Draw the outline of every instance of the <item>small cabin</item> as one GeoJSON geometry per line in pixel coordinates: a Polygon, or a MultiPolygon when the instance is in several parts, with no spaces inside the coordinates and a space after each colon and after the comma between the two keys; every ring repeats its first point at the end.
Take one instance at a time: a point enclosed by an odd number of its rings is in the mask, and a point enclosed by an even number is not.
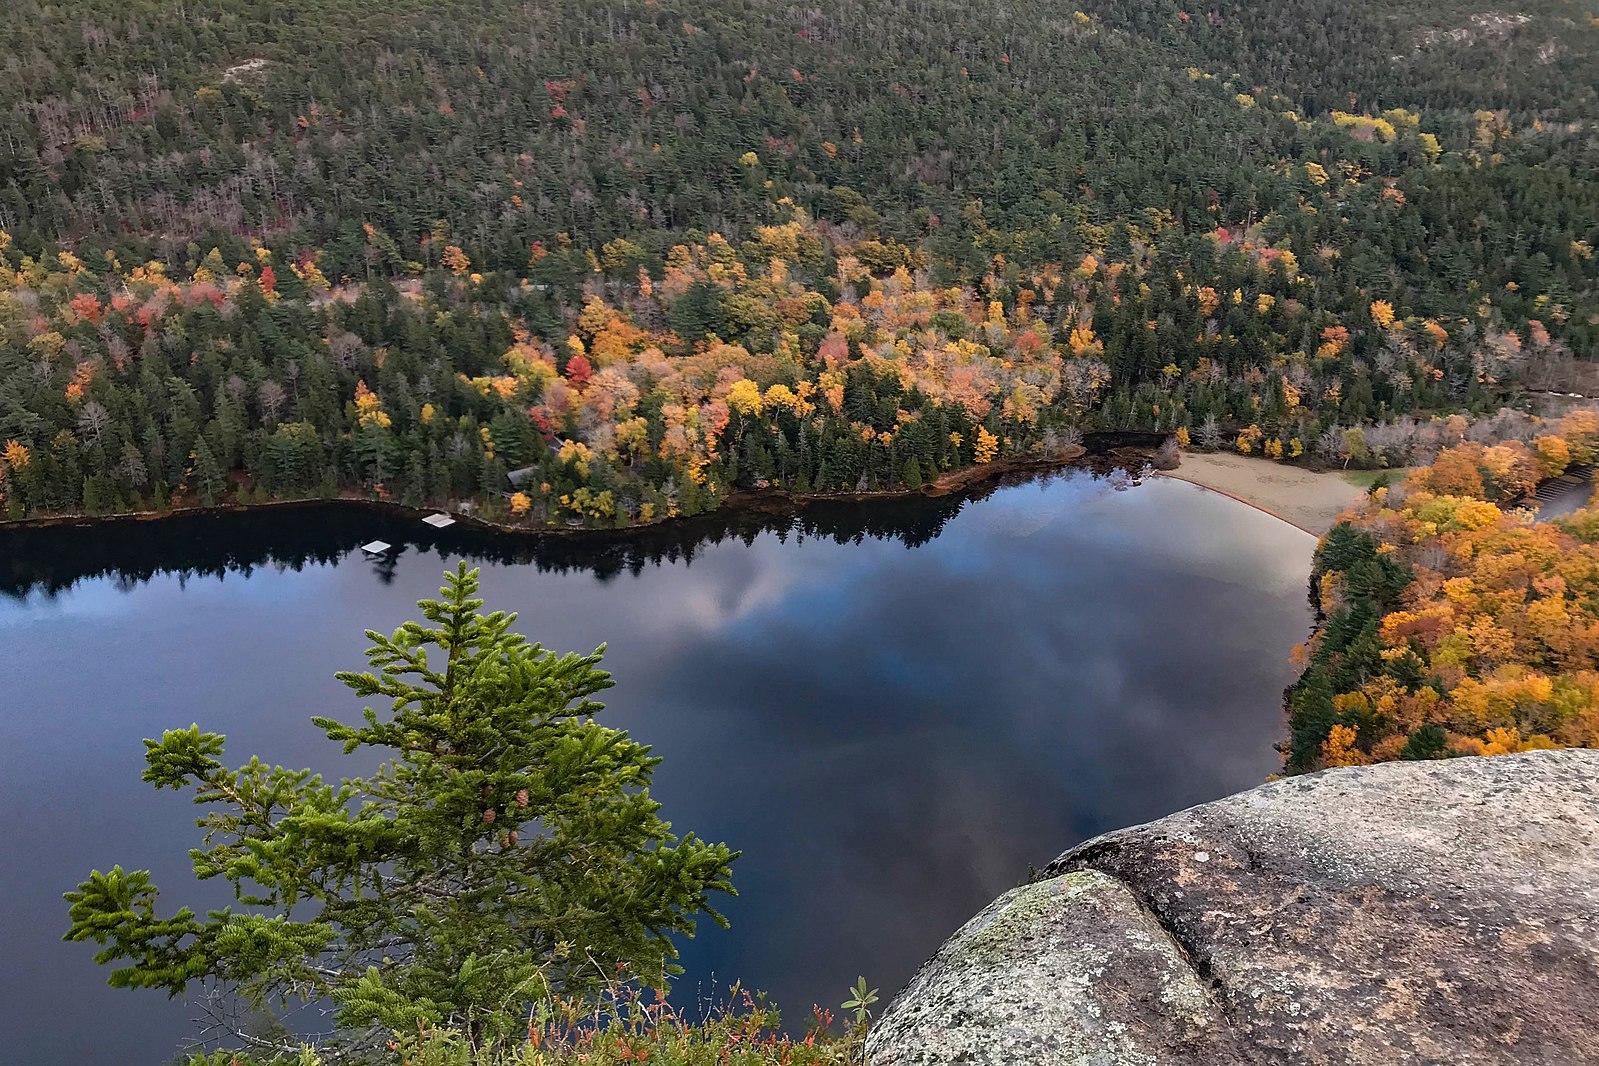
{"type": "Polygon", "coordinates": [[[520,491],[524,485],[531,481],[536,477],[539,468],[535,465],[508,471],[506,478],[509,487],[507,491],[520,491]]]}

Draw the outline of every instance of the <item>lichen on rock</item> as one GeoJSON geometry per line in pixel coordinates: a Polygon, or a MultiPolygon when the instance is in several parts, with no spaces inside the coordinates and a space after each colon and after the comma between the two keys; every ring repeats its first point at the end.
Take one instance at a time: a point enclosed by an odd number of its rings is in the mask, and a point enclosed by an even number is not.
{"type": "Polygon", "coordinates": [[[1599,1063],[1599,752],[1573,750],[1335,770],[1276,782],[1145,825],[1097,837],[1059,856],[1033,883],[1006,893],[963,927],[900,993],[871,1034],[867,1052],[876,1066],[1276,1062],[1599,1063]]]}

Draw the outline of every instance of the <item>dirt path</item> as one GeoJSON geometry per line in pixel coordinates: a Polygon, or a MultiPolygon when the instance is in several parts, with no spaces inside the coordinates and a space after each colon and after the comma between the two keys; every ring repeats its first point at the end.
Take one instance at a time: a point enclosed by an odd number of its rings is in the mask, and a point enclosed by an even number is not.
{"type": "Polygon", "coordinates": [[[1220,452],[1216,453],[1183,453],[1180,467],[1164,474],[1229,496],[1272,515],[1318,537],[1331,528],[1340,513],[1358,503],[1365,494],[1363,489],[1349,481],[1339,471],[1315,472],[1256,457],[1220,452]]]}

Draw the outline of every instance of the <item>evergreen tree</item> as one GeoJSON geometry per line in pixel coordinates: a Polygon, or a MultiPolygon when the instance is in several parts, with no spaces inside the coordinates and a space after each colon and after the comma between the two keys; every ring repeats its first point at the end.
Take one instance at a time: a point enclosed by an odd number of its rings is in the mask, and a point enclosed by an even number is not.
{"type": "Polygon", "coordinates": [[[225,878],[243,905],[198,916],[186,907],[161,917],[148,871],[95,871],[70,894],[70,940],[96,942],[113,986],[163,989],[175,995],[197,981],[217,981],[259,1009],[329,1000],[348,1044],[376,1048],[393,1032],[450,1025],[482,1052],[525,1037],[530,1005],[553,994],[589,994],[624,971],[659,987],[676,971],[671,934],[692,935],[699,916],[726,925],[711,903],[716,893],[731,893],[732,852],[725,845],[672,836],[648,790],[656,758],[625,733],[597,723],[594,695],[613,684],[595,653],[556,655],[512,632],[515,615],[482,611],[477,574],[463,564],[447,575],[440,599],[418,603],[426,622],[407,622],[389,636],[370,631],[369,671],[338,676],[355,694],[389,701],[386,712],[367,708],[359,725],[312,719],[347,754],[369,747],[386,755],[376,773],[334,784],[309,770],[292,770],[253,759],[236,770],[221,762],[224,738],[193,725],[147,741],[145,780],[159,789],[189,790],[204,807],[204,841],[190,855],[197,876],[225,878]]]}
{"type": "Polygon", "coordinates": [[[193,475],[202,502],[209,507],[216,502],[226,485],[226,477],[204,437],[200,436],[197,441],[193,455],[193,475]]]}

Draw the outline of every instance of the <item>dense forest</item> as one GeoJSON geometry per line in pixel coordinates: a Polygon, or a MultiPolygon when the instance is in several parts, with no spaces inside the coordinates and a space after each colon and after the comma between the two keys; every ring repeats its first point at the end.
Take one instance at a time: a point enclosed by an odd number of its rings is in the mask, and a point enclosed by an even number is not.
{"type": "Polygon", "coordinates": [[[917,487],[951,470],[1018,456],[1068,456],[1084,429],[1175,429],[1183,441],[1296,460],[1388,465],[1427,459],[1448,441],[1435,416],[1493,410],[1560,379],[1599,337],[1599,100],[1593,70],[1599,11],[1552,0],[1506,14],[1473,3],[1217,5],[1203,12],[1162,0],[1061,9],[1038,2],[860,1],[827,10],[742,3],[397,0],[16,3],[7,5],[0,107],[0,484],[6,516],[105,512],[217,501],[359,494],[423,505],[474,504],[494,519],[541,524],[625,525],[711,509],[732,490],[773,485],[818,492],[917,487]]]}
{"type": "MultiPolygon", "coordinates": [[[[1288,701],[1287,771],[1599,742],[1599,508],[1541,524],[1513,505],[1542,479],[1599,459],[1599,413],[1537,418],[1533,396],[1588,379],[1599,336],[1599,0],[1419,0],[1212,0],[848,0],[822,5],[703,0],[6,0],[0,22],[0,522],[343,496],[449,509],[527,528],[625,528],[711,512],[739,491],[829,495],[952,487],[959,477],[1074,459],[1091,430],[1158,430],[1178,446],[1233,450],[1285,463],[1419,468],[1334,528],[1318,548],[1311,594],[1321,618],[1288,701]]],[[[803,1030],[749,994],[694,1024],[666,1003],[675,947],[732,889],[730,847],[674,832],[646,791],[657,756],[596,719],[601,653],[559,656],[517,635],[463,564],[416,621],[372,638],[367,670],[338,677],[390,715],[313,721],[337,745],[388,752],[374,777],[332,780],[254,759],[229,769],[221,736],[193,726],[147,741],[145,781],[209,804],[192,871],[232,883],[245,910],[158,914],[148,872],[97,869],[70,894],[71,939],[96,943],[117,984],[178,992],[207,981],[269,1011],[295,1001],[331,1010],[330,1062],[856,1063],[878,993],[864,979],[803,1030]]],[[[292,1033],[236,1030],[247,1052],[194,1056],[193,1064],[323,1062],[292,1033]]],[[[108,567],[119,556],[62,542],[79,567],[108,567]]],[[[901,532],[907,542],[937,533],[938,511],[901,532]]]]}
{"type": "Polygon", "coordinates": [[[1376,488],[1369,505],[1331,531],[1318,548],[1311,594],[1324,619],[1309,646],[1305,673],[1288,694],[1292,736],[1285,755],[1291,772],[1385,760],[1495,754],[1565,746],[1599,747],[1599,508],[1591,506],[1552,521],[1534,522],[1513,506],[1540,480],[1599,459],[1599,413],[1583,409],[1525,441],[1486,445],[1470,441],[1446,450],[1399,485],[1376,488]]]}

